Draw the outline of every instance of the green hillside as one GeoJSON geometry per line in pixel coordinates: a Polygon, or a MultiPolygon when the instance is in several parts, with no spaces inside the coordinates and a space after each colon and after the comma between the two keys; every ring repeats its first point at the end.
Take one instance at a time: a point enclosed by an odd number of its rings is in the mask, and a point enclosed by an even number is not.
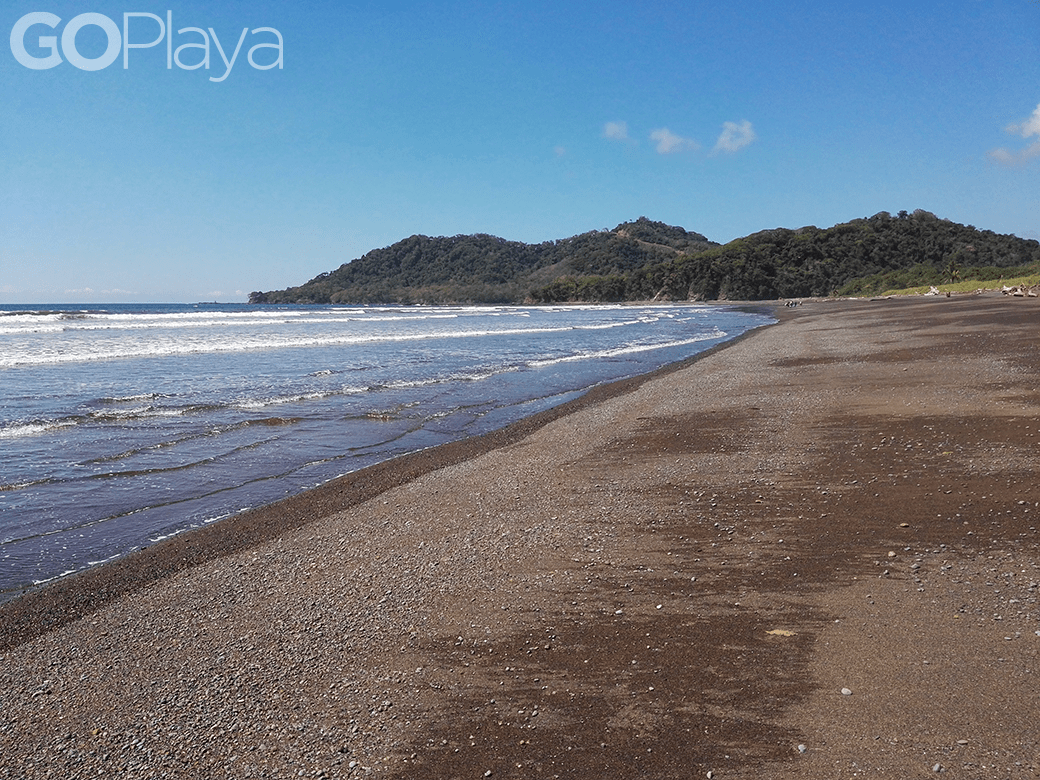
{"type": "Polygon", "coordinates": [[[608,231],[593,231],[562,240],[527,244],[482,234],[447,237],[412,236],[385,248],[374,250],[302,285],[279,291],[251,293],[252,303],[493,303],[518,302],[530,298],[532,290],[563,276],[591,276],[623,279],[634,270],[673,259],[683,252],[699,251],[716,245],[704,236],[643,218],[608,231]]]}
{"type": "Polygon", "coordinates": [[[1033,272],[1040,262],[1040,243],[955,223],[921,210],[893,216],[887,212],[822,229],[815,227],[764,230],[719,246],[701,235],[643,217],[610,230],[594,231],[565,239],[531,245],[486,235],[432,238],[416,235],[383,249],[378,249],[298,287],[249,295],[252,303],[483,303],[646,300],[759,300],[837,295],[871,295],[889,289],[954,280],[987,279],[1033,272]]]}
{"type": "Polygon", "coordinates": [[[995,278],[1014,269],[1040,263],[1040,242],[1002,235],[945,220],[925,211],[893,216],[886,212],[823,229],[810,226],[796,230],[780,229],[762,231],[703,252],[685,255],[672,261],[637,270],[629,277],[625,295],[633,299],[656,297],[674,300],[756,300],[837,295],[872,295],[891,288],[936,283],[944,279],[995,278]]]}

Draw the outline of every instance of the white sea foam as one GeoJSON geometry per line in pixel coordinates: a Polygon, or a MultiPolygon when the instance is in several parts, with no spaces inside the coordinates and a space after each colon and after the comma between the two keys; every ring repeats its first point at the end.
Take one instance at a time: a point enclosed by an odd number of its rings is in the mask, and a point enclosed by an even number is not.
{"type": "Polygon", "coordinates": [[[188,528],[184,528],[180,529],[177,529],[168,533],[150,537],[149,538],[149,543],[157,543],[177,536],[189,530],[188,528]]]}
{"type": "Polygon", "coordinates": [[[161,396],[156,393],[143,393],[124,396],[110,397],[99,399],[99,402],[105,404],[116,404],[131,403],[149,400],[155,400],[161,396]]]}
{"type": "Polygon", "coordinates": [[[397,380],[381,384],[367,389],[388,390],[418,388],[454,382],[467,382],[484,380],[500,374],[519,370],[520,366],[504,364],[493,368],[488,368],[478,371],[455,372],[447,375],[439,375],[417,380],[397,380]]]}
{"type": "Polygon", "coordinates": [[[531,367],[542,367],[569,362],[607,358],[650,351],[667,348],[684,346],[709,340],[725,338],[727,334],[716,329],[715,331],[694,338],[658,343],[633,345],[611,349],[585,352],[567,356],[530,361],[527,365],[531,367]]]}
{"type": "Polygon", "coordinates": [[[659,320],[659,317],[643,317],[635,319],[603,324],[583,325],[576,325],[573,329],[580,330],[607,330],[622,327],[628,327],[633,325],[653,323],[659,320]]]}
{"type": "Polygon", "coordinates": [[[54,323],[46,323],[32,324],[24,326],[13,327],[5,323],[0,326],[0,336],[7,335],[36,335],[50,333],[60,333],[65,330],[60,324],[54,323]]]}
{"type": "Polygon", "coordinates": [[[377,309],[378,314],[372,314],[363,309],[287,310],[256,309],[251,311],[144,313],[127,312],[119,313],[84,313],[10,314],[0,319],[0,334],[9,335],[55,332],[98,331],[112,330],[125,331],[167,329],[247,327],[286,324],[324,324],[370,322],[421,322],[425,320],[456,319],[467,314],[481,314],[477,309],[448,310],[444,309],[377,309]]]}
{"type": "Polygon", "coordinates": [[[34,579],[32,585],[38,586],[53,582],[76,573],[77,569],[68,569],[59,574],[51,577],[39,579],[34,579]]]}
{"type": "Polygon", "coordinates": [[[123,553],[117,553],[105,558],[97,560],[90,560],[87,565],[91,567],[103,564],[117,559],[122,557],[123,553]]]}
{"type": "Polygon", "coordinates": [[[333,392],[318,392],[294,394],[285,396],[277,396],[262,398],[251,398],[238,400],[232,405],[244,410],[254,410],[270,406],[281,405],[328,398],[337,395],[364,392],[365,388],[351,388],[333,392]]]}
{"type": "Polygon", "coordinates": [[[11,439],[39,435],[63,428],[72,426],[76,422],[65,420],[60,421],[38,422],[19,424],[11,424],[4,427],[0,427],[0,439],[11,439]]]}
{"type": "MultiPolygon", "coordinates": [[[[576,329],[574,325],[546,327],[428,331],[414,333],[340,334],[309,336],[254,337],[231,339],[217,335],[196,339],[161,337],[150,339],[123,339],[108,341],[87,340],[68,343],[26,345],[20,350],[16,347],[0,356],[0,368],[39,365],[55,365],[135,358],[150,358],[219,353],[242,353],[256,351],[416,342],[440,339],[469,339],[493,336],[515,336],[569,332],[576,329]]],[[[607,330],[618,326],[612,323],[583,326],[587,330],[607,330]]]]}
{"type": "Polygon", "coordinates": [[[97,420],[154,418],[171,417],[180,417],[190,412],[189,408],[157,408],[150,406],[145,407],[106,409],[102,411],[93,412],[90,417],[97,420]]]}

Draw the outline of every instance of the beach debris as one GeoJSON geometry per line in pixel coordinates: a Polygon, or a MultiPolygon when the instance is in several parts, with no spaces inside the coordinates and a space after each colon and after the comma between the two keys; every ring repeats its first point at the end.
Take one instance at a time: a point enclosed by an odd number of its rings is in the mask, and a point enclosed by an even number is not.
{"type": "Polygon", "coordinates": [[[1003,295],[1009,295],[1015,297],[1038,297],[1038,286],[1033,286],[1019,285],[1011,286],[1003,285],[1001,291],[1003,295]]]}
{"type": "Polygon", "coordinates": [[[844,696],[851,696],[853,692],[852,691],[852,690],[844,686],[841,690],[841,694],[844,696]]]}
{"type": "Polygon", "coordinates": [[[786,637],[790,637],[796,635],[796,632],[784,629],[773,629],[766,632],[767,634],[772,635],[786,637]]]}
{"type": "Polygon", "coordinates": [[[937,296],[941,294],[938,288],[935,285],[931,286],[929,292],[925,293],[925,295],[932,296],[937,296]]]}
{"type": "Polygon", "coordinates": [[[799,744],[797,747],[798,752],[801,753],[805,753],[807,750],[807,746],[804,744],[799,744]]]}

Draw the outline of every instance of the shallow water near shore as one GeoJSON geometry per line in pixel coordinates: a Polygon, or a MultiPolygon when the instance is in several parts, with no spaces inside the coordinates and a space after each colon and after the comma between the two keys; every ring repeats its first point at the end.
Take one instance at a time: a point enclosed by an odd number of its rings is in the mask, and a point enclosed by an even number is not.
{"type": "Polygon", "coordinates": [[[773,320],[766,312],[688,305],[535,307],[260,307],[202,304],[190,305],[0,306],[0,601],[25,588],[92,566],[181,532],[284,497],[388,458],[488,431],[569,400],[593,385],[642,373],[685,358],[773,320]]]}

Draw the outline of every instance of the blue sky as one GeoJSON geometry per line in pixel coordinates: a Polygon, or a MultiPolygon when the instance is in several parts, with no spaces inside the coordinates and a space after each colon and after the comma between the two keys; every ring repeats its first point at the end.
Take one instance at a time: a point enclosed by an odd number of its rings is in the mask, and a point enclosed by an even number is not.
{"type": "MultiPolygon", "coordinates": [[[[724,241],[765,228],[830,225],[884,211],[922,209],[985,229],[1040,239],[1040,0],[835,3],[829,2],[486,2],[195,2],[7,0],[0,16],[0,303],[244,300],[250,291],[288,287],[413,234],[448,235],[481,232],[529,242],[560,238],[646,216],[724,241]],[[92,72],[74,67],[62,46],[63,30],[85,12],[107,15],[122,32],[125,13],[172,14],[171,50],[209,40],[210,68],[167,67],[167,44],[122,50],[110,66],[92,72]],[[21,17],[44,10],[61,18],[54,30],[37,23],[24,36],[26,54],[45,58],[38,38],[54,35],[61,65],[30,70],[18,62],[8,40],[21,17]],[[278,41],[271,28],[282,37],[282,68],[259,69],[246,60],[252,46],[278,41]],[[211,27],[229,60],[244,29],[246,36],[229,74],[208,32],[211,27]]],[[[72,54],[86,62],[103,57],[109,42],[101,27],[87,24],[76,35],[72,54]]],[[[140,46],[158,38],[158,22],[139,15],[128,19],[128,42],[140,46]]],[[[202,48],[180,50],[180,65],[201,64],[202,48]]],[[[278,49],[255,50],[257,66],[275,63],[278,49]]]]}

